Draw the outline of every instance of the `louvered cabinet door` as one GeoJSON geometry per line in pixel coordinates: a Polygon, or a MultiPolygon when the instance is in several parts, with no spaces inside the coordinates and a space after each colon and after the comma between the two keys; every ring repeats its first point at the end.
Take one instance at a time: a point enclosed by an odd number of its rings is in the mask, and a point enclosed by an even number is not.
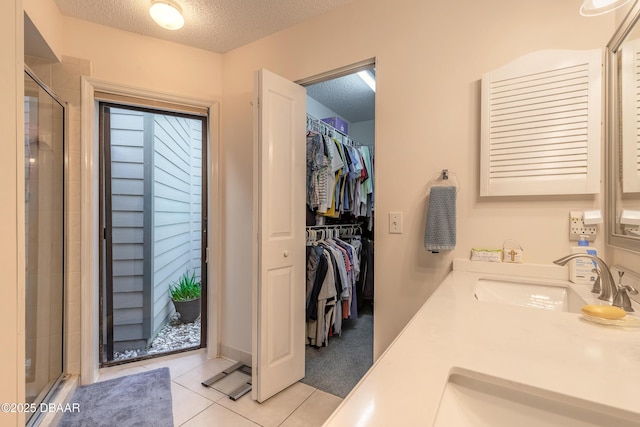
{"type": "Polygon", "coordinates": [[[600,170],[602,73],[602,50],[586,51],[539,51],[520,58],[498,69],[482,75],[481,142],[481,196],[572,194],[591,194],[599,192],[600,170]]]}

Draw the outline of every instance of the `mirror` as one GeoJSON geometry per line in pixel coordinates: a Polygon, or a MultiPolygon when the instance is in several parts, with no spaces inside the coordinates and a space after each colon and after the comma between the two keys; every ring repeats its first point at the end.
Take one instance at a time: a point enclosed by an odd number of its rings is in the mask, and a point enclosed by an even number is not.
{"type": "Polygon", "coordinates": [[[619,27],[606,48],[606,117],[605,126],[608,145],[608,179],[606,191],[607,201],[607,217],[608,243],[614,246],[640,252],[640,22],[640,2],[636,2],[619,27]]]}

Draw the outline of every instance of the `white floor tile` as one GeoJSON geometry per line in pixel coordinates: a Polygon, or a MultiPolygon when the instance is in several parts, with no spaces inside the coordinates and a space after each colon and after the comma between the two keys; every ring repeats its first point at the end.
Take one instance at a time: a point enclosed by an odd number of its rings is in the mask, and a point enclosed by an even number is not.
{"type": "Polygon", "coordinates": [[[281,427],[320,427],[329,417],[342,401],[341,398],[317,389],[312,395],[281,424],[281,427]]]}
{"type": "Polygon", "coordinates": [[[302,383],[295,384],[261,404],[251,400],[250,394],[244,396],[237,401],[233,401],[223,394],[213,389],[203,387],[200,383],[235,363],[223,358],[208,360],[204,351],[171,356],[167,358],[137,362],[133,365],[124,365],[105,369],[100,375],[98,381],[102,381],[147,371],[163,367],[169,367],[171,372],[172,407],[174,418],[174,425],[178,427],[183,425],[189,427],[205,426],[254,427],[258,426],[271,427],[304,427],[321,426],[340,403],[341,399],[302,383]]]}
{"type": "Polygon", "coordinates": [[[214,405],[212,401],[172,381],[171,385],[173,417],[174,419],[174,425],[179,426],[188,420],[194,417],[211,405],[214,405]]]}
{"type": "Polygon", "coordinates": [[[303,383],[296,383],[261,404],[251,399],[250,395],[246,395],[236,401],[228,399],[221,399],[217,403],[247,418],[264,427],[274,427],[278,426],[302,404],[316,389],[303,383]]]}
{"type": "Polygon", "coordinates": [[[153,369],[161,367],[169,367],[172,380],[198,367],[207,362],[206,352],[198,351],[192,353],[190,352],[183,355],[176,355],[179,356],[166,360],[152,359],[143,365],[149,369],[153,369]]]}
{"type": "Polygon", "coordinates": [[[213,404],[193,418],[180,426],[185,427],[208,427],[212,426],[221,427],[259,427],[258,425],[247,419],[217,404],[213,404]]]}
{"type": "Polygon", "coordinates": [[[176,377],[173,381],[215,402],[227,396],[211,388],[202,386],[202,382],[209,379],[227,368],[235,363],[225,359],[219,358],[217,359],[208,360],[201,365],[180,376],[176,377]]]}

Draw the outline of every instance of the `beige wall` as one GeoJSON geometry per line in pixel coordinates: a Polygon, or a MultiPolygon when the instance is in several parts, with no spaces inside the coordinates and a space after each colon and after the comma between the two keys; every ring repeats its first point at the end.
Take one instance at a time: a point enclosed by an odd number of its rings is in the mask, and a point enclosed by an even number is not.
{"type": "Polygon", "coordinates": [[[202,50],[90,23],[72,18],[65,17],[64,22],[62,54],[76,58],[89,59],[92,63],[92,77],[112,83],[178,96],[209,100],[220,98],[222,92],[221,69],[222,59],[221,55],[202,50]]]}
{"type": "MultiPolygon", "coordinates": [[[[222,331],[223,343],[231,348],[250,352],[250,317],[251,275],[246,266],[252,243],[250,234],[251,214],[251,101],[253,70],[264,67],[294,81],[371,57],[377,58],[376,129],[376,178],[375,355],[379,356],[449,271],[453,257],[468,257],[471,246],[500,247],[505,239],[514,238],[525,248],[526,262],[547,263],[569,252],[568,211],[602,207],[603,196],[479,198],[480,76],[526,53],[542,49],[591,49],[605,46],[614,29],[613,17],[584,18],[578,15],[578,2],[547,0],[536,2],[516,2],[509,0],[442,2],[415,0],[361,0],[223,55],[223,123],[224,207],[226,225],[225,266],[222,331]],[[461,186],[458,202],[458,240],[456,250],[438,255],[425,252],[422,244],[426,211],[426,183],[444,167],[456,173],[461,186]],[[404,212],[404,234],[391,235],[386,230],[388,212],[404,212]]],[[[596,245],[602,249],[605,241],[601,234],[596,245]]]]}
{"type": "MultiPolygon", "coordinates": [[[[0,48],[3,64],[0,68],[0,180],[0,234],[2,241],[0,248],[0,270],[2,274],[1,284],[3,304],[0,313],[0,342],[3,346],[0,352],[0,402],[19,403],[24,400],[25,382],[24,357],[25,357],[24,284],[24,173],[24,153],[22,149],[24,140],[23,113],[24,76],[23,71],[23,35],[22,0],[3,1],[0,7],[0,48]]],[[[0,412],[0,425],[24,425],[24,414],[0,412]]]]}
{"type": "Polygon", "coordinates": [[[24,10],[38,30],[52,52],[60,60],[62,51],[62,30],[64,25],[63,18],[53,0],[24,0],[23,3],[24,10]]]}

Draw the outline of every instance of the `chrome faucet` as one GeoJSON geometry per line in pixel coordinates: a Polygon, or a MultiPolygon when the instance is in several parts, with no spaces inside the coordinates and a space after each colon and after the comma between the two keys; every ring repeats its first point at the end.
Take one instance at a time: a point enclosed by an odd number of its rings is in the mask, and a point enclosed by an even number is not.
{"type": "Polygon", "coordinates": [[[633,295],[637,295],[639,291],[630,285],[622,285],[622,278],[625,273],[621,270],[618,270],[619,280],[617,287],[618,291],[614,298],[612,305],[617,306],[622,308],[628,312],[633,312],[634,310],[630,299],[627,292],[633,295]]]}
{"type": "Polygon", "coordinates": [[[598,299],[613,303],[615,295],[619,292],[610,270],[604,261],[599,257],[588,254],[580,253],[575,254],[571,254],[554,261],[554,264],[563,266],[571,260],[581,257],[588,258],[596,262],[597,266],[600,271],[601,285],[601,292],[598,299]]]}

